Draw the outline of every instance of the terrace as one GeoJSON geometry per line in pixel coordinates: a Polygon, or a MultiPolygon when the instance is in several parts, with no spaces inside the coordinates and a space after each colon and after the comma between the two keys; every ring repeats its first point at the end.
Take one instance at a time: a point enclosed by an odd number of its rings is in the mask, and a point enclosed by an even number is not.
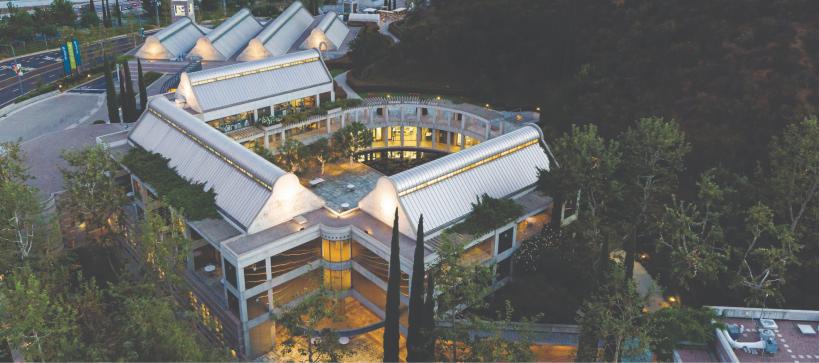
{"type": "Polygon", "coordinates": [[[303,184],[310,185],[310,181],[319,178],[323,179],[324,181],[312,187],[312,191],[326,201],[326,206],[331,209],[340,212],[358,207],[358,202],[374,188],[378,178],[383,175],[375,170],[363,164],[357,163],[350,164],[346,162],[325,165],[325,173],[321,175],[315,172],[306,174],[302,179],[303,184]]]}

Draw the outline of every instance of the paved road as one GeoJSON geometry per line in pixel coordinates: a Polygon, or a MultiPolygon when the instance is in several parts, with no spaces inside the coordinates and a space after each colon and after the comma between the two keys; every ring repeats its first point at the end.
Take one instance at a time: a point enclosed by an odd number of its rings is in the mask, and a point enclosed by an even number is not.
{"type": "MultiPolygon", "coordinates": [[[[23,94],[37,87],[38,83],[45,84],[55,81],[63,77],[62,58],[60,50],[56,49],[38,54],[9,59],[0,62],[0,108],[9,104],[20,95],[20,89],[16,75],[11,69],[11,65],[17,63],[21,64],[25,72],[21,79],[23,94]]],[[[133,38],[125,37],[109,39],[112,51],[116,54],[123,54],[134,48],[133,38]]],[[[87,47],[97,46],[97,44],[92,44],[87,47]]],[[[149,30],[146,34],[152,34],[149,30]]]]}
{"type": "Polygon", "coordinates": [[[107,110],[105,106],[105,94],[86,94],[68,92],[39,101],[11,113],[4,117],[0,118],[0,142],[18,140],[27,141],[42,135],[62,130],[71,129],[84,124],[89,124],[98,119],[107,120],[107,110]]]}

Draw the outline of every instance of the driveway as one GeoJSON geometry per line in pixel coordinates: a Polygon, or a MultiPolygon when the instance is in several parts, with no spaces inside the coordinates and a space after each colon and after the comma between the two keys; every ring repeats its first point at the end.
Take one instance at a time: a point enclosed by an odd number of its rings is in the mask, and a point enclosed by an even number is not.
{"type": "Polygon", "coordinates": [[[27,141],[42,135],[73,128],[85,124],[89,124],[96,120],[107,120],[107,109],[105,105],[105,94],[64,93],[31,104],[0,118],[0,142],[18,140],[27,141]]]}

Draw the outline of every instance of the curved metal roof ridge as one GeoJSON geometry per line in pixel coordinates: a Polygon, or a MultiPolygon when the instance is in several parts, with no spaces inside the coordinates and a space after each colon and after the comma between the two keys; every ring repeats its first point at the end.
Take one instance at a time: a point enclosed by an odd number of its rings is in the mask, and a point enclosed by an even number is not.
{"type": "MultiPolygon", "coordinates": [[[[160,42],[164,40],[173,35],[184,28],[193,23],[191,19],[187,17],[183,17],[155,34],[154,35],[160,42]]],[[[197,27],[197,30],[202,30],[197,27]]]]}
{"type": "Polygon", "coordinates": [[[480,161],[535,140],[544,145],[542,131],[535,124],[527,124],[519,129],[497,137],[490,139],[475,146],[459,151],[388,177],[394,184],[399,194],[407,190],[453,172],[480,161]]]}
{"type": "Polygon", "coordinates": [[[264,68],[287,63],[315,58],[320,58],[318,51],[314,49],[310,49],[304,51],[286,54],[281,56],[267,58],[260,60],[240,63],[189,73],[188,74],[189,80],[192,85],[216,78],[241,73],[248,72],[264,68]]]}
{"type": "Polygon", "coordinates": [[[264,29],[260,31],[256,38],[260,40],[264,44],[266,43],[300,10],[305,9],[301,1],[295,1],[283,12],[277,17],[265,25],[264,29]]]}
{"type": "Polygon", "coordinates": [[[337,20],[338,16],[334,11],[329,11],[331,12],[326,13],[322,19],[317,26],[321,31],[326,33],[334,22],[337,20]]]}
{"type": "MultiPolygon", "coordinates": [[[[230,30],[236,26],[242,21],[249,16],[252,17],[252,13],[247,8],[243,8],[229,18],[211,31],[206,36],[211,42],[215,42],[230,30]]],[[[258,23],[258,22],[254,17],[252,20],[258,23]]]]}
{"type": "Polygon", "coordinates": [[[243,170],[239,170],[248,174],[267,184],[268,190],[272,188],[278,178],[288,173],[274,164],[232,140],[227,136],[181,109],[163,97],[155,97],[150,101],[148,109],[158,113],[176,126],[186,131],[190,136],[194,136],[213,152],[220,153],[219,157],[228,160],[243,170]]]}

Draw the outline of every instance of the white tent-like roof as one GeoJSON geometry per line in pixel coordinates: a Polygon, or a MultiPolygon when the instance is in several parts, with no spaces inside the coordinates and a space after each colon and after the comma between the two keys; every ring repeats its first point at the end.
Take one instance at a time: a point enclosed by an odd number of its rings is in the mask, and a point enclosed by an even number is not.
{"type": "Polygon", "coordinates": [[[231,222],[249,234],[257,232],[287,221],[298,215],[323,207],[324,201],[300,184],[296,176],[284,171],[253,152],[243,147],[222,133],[197,119],[163,97],[156,97],[150,100],[148,109],[142,115],[128,136],[129,141],[151,152],[157,153],[170,160],[169,164],[181,176],[191,181],[205,184],[205,189],[213,189],[216,194],[216,204],[220,212],[231,222]]]}
{"type": "Polygon", "coordinates": [[[226,20],[206,35],[198,39],[193,49],[189,52],[188,57],[198,56],[207,61],[223,61],[228,60],[249,43],[247,42],[262,30],[262,25],[254,18],[249,10],[244,8],[226,20]]]}
{"type": "Polygon", "coordinates": [[[313,17],[304,7],[300,1],[295,1],[281,14],[273,20],[266,24],[263,30],[250,41],[247,46],[236,59],[239,61],[248,61],[257,60],[273,56],[279,56],[285,54],[291,49],[293,45],[310,26],[313,22],[313,17]]]}
{"type": "Polygon", "coordinates": [[[333,79],[316,50],[307,50],[252,62],[240,63],[181,75],[176,94],[178,98],[183,98],[191,109],[199,113],[205,113],[251,102],[264,100],[268,106],[280,102],[331,91],[333,79]]]}
{"type": "Polygon", "coordinates": [[[529,125],[469,148],[388,177],[381,177],[373,190],[359,202],[360,208],[388,225],[392,225],[395,208],[399,208],[399,231],[408,236],[415,236],[417,220],[423,213],[426,230],[431,233],[460,220],[472,211],[472,204],[484,193],[494,198],[509,197],[534,186],[538,178],[538,169],[549,170],[550,162],[544,150],[541,130],[536,125],[529,125]]]}
{"type": "Polygon", "coordinates": [[[144,43],[137,52],[136,56],[143,59],[162,60],[170,60],[184,57],[194,46],[199,38],[206,34],[211,30],[199,26],[187,17],[183,17],[167,27],[154,34],[147,37],[144,43]]]}
{"type": "Polygon", "coordinates": [[[328,12],[323,17],[317,26],[311,31],[310,35],[306,38],[301,47],[303,49],[320,49],[321,43],[325,43],[327,47],[326,50],[335,50],[341,47],[344,40],[347,36],[349,32],[349,28],[343,22],[335,12],[328,12]]]}

